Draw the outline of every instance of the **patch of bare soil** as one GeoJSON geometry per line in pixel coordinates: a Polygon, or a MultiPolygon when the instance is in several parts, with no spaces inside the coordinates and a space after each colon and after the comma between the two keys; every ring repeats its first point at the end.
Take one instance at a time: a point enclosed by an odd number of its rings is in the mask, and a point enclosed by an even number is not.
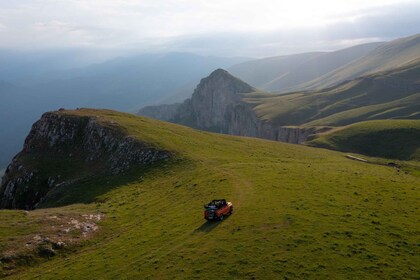
{"type": "MultiPolygon", "coordinates": [[[[0,275],[6,276],[12,274],[18,266],[30,265],[41,259],[50,258],[72,247],[74,247],[93,236],[101,227],[97,224],[104,218],[104,214],[84,214],[74,215],[59,214],[55,215],[35,215],[31,218],[35,219],[34,223],[41,223],[38,231],[16,239],[11,242],[0,252],[0,275]]],[[[27,214],[33,216],[30,212],[27,214]]]]}

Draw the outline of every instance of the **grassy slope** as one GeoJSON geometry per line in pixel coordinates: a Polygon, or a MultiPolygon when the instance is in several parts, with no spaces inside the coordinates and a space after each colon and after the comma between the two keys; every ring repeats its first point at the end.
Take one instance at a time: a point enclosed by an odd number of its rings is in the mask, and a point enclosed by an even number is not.
{"type": "Polygon", "coordinates": [[[416,60],[419,60],[420,54],[420,34],[415,35],[391,41],[384,44],[375,49],[366,55],[353,62],[304,84],[299,85],[299,89],[309,89],[326,88],[347,80],[353,79],[357,77],[371,73],[390,70],[390,69],[399,68],[409,64],[416,60]]]}
{"type": "Polygon", "coordinates": [[[326,53],[321,56],[316,57],[309,60],[304,63],[295,66],[294,69],[264,85],[263,88],[272,91],[290,92],[303,89],[302,85],[314,79],[316,79],[341,67],[365,55],[383,43],[367,43],[332,52],[326,53]]]}
{"type": "Polygon", "coordinates": [[[338,129],[325,134],[314,140],[308,142],[309,145],[343,151],[359,153],[374,156],[388,158],[395,158],[405,160],[420,160],[420,120],[383,120],[379,121],[375,121],[361,122],[338,129]]]}
{"type": "Polygon", "coordinates": [[[273,57],[266,58],[248,61],[233,66],[228,69],[229,72],[250,84],[257,87],[263,88],[272,81],[288,75],[291,69],[299,68],[299,66],[306,63],[311,60],[324,55],[326,53],[318,52],[313,52],[311,53],[306,53],[273,57]]]}
{"type": "Polygon", "coordinates": [[[39,248],[44,246],[36,241],[36,237],[48,237],[48,239],[55,241],[64,241],[69,247],[59,251],[62,253],[67,253],[72,251],[81,245],[87,242],[93,233],[83,235],[80,229],[75,229],[71,223],[72,219],[83,221],[84,219],[82,215],[98,213],[98,210],[88,205],[75,204],[70,206],[51,209],[43,209],[34,211],[10,210],[0,210],[0,257],[11,256],[15,259],[12,263],[0,261],[0,279],[4,276],[24,270],[27,266],[32,266],[47,261],[42,257],[35,253],[39,248]],[[64,234],[63,230],[73,228],[70,232],[64,234]]]}
{"type": "Polygon", "coordinates": [[[414,118],[420,110],[420,87],[420,62],[408,66],[366,76],[346,82],[340,85],[327,89],[313,92],[293,93],[262,98],[247,98],[245,101],[256,105],[254,109],[259,118],[272,122],[276,125],[298,125],[317,126],[321,125],[338,126],[346,125],[355,122],[372,119],[407,118],[414,118]]]}
{"type": "Polygon", "coordinates": [[[364,106],[336,113],[323,118],[317,119],[306,123],[305,126],[316,126],[323,125],[330,126],[345,125],[362,121],[370,120],[393,119],[420,119],[420,93],[410,95],[410,96],[389,102],[372,105],[364,106]]]}
{"type": "Polygon", "coordinates": [[[301,89],[300,85],[322,76],[367,54],[382,43],[369,43],[355,46],[337,51],[322,53],[306,53],[267,58],[254,60],[235,65],[228,69],[228,71],[254,86],[258,87],[262,89],[274,92],[286,92],[295,91],[301,89]]]}
{"type": "MultiPolygon", "coordinates": [[[[45,279],[125,278],[132,279],[240,278],[255,278],[277,279],[285,276],[291,278],[400,278],[419,277],[419,216],[420,178],[385,166],[361,163],[346,159],[341,153],[326,150],[255,139],[213,134],[145,118],[109,111],[79,110],[70,114],[92,114],[118,122],[130,134],[140,139],[176,152],[178,156],[147,171],[135,170],[125,176],[97,179],[69,191],[68,202],[74,202],[87,188],[96,189],[108,188],[108,192],[98,196],[95,203],[36,210],[33,215],[43,211],[74,211],[79,207],[87,211],[101,211],[107,216],[100,224],[101,232],[93,239],[73,253],[21,271],[10,279],[40,278],[45,279]],[[232,200],[236,208],[234,215],[220,223],[206,223],[202,216],[202,205],[209,200],[222,197],[232,200]]],[[[0,233],[0,244],[8,243],[7,237],[23,234],[24,227],[13,227],[17,211],[0,211],[2,226],[11,230],[5,235],[0,233]]]]}

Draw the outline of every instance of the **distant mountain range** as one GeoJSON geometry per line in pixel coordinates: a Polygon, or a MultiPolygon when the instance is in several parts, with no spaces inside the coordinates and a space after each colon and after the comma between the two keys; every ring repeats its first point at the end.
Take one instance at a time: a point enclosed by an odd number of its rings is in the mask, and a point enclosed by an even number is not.
{"type": "MultiPolygon", "coordinates": [[[[332,52],[316,52],[288,55],[252,60],[237,64],[227,69],[230,73],[239,78],[256,87],[269,92],[286,92],[299,87],[308,82],[340,68],[366,55],[377,47],[383,45],[383,41],[374,43],[364,44],[332,52]]],[[[198,79],[180,88],[172,95],[166,97],[160,101],[161,104],[177,102],[181,102],[190,97],[199,80],[198,79]]]]}
{"type": "Polygon", "coordinates": [[[384,43],[378,42],[376,43],[364,44],[332,52],[327,52],[307,53],[277,57],[273,57],[245,62],[234,66],[228,69],[229,72],[256,87],[273,92],[286,92],[298,87],[302,84],[322,76],[348,64],[366,55],[384,43]]]}
{"type": "Polygon", "coordinates": [[[416,59],[420,58],[420,35],[414,35],[409,37],[398,39],[390,42],[382,43],[373,43],[360,45],[345,49],[327,53],[312,53],[268,58],[246,62],[234,66],[228,69],[230,73],[259,88],[272,92],[286,92],[302,90],[311,90],[329,87],[348,80],[364,75],[376,72],[388,70],[410,64],[416,59]]]}
{"type": "MultiPolygon", "coordinates": [[[[139,114],[186,125],[200,129],[231,134],[264,138],[293,143],[302,143],[314,134],[324,132],[332,128],[367,120],[406,119],[420,119],[420,54],[416,54],[420,48],[420,36],[413,36],[408,38],[396,40],[379,46],[361,59],[349,64],[350,69],[348,73],[355,75],[354,69],[364,69],[362,75],[351,80],[343,81],[325,89],[278,94],[271,94],[255,88],[227,72],[221,69],[215,71],[208,77],[202,80],[195,90],[191,98],[182,103],[146,107],[139,111],[139,114]],[[377,64],[378,56],[382,57],[382,65],[377,64]],[[372,62],[368,68],[366,61],[372,62]],[[379,71],[371,73],[373,68],[379,71]]],[[[311,54],[307,56],[319,57],[319,54],[311,54]]],[[[344,73],[345,67],[338,70],[344,73]]]]}
{"type": "Polygon", "coordinates": [[[365,120],[397,118],[420,118],[420,61],[407,66],[363,76],[326,89],[308,92],[298,92],[271,96],[245,98],[245,102],[255,105],[254,110],[259,117],[276,125],[322,126],[341,126],[365,120]]]}
{"type": "Polygon", "coordinates": [[[420,59],[420,35],[419,34],[399,39],[383,44],[373,50],[364,56],[331,72],[306,83],[294,87],[295,90],[325,88],[347,80],[353,79],[360,76],[383,71],[391,70],[415,63],[420,59]]]}
{"type": "MultiPolygon", "coordinates": [[[[253,87],[269,92],[278,92],[285,93],[290,91],[317,90],[319,96],[323,87],[336,86],[344,81],[364,76],[398,68],[405,73],[416,73],[416,59],[420,58],[419,34],[387,43],[374,43],[361,45],[333,52],[316,52],[254,60],[238,58],[207,57],[184,53],[154,54],[115,59],[85,67],[69,69],[72,65],[81,65],[86,62],[81,54],[76,54],[73,62],[67,58],[57,62],[52,58],[44,59],[20,59],[18,55],[0,51],[0,61],[6,62],[0,66],[0,129],[2,133],[0,140],[0,167],[4,166],[22,145],[24,137],[32,124],[43,112],[63,107],[68,108],[84,107],[105,108],[134,112],[143,106],[150,104],[169,104],[182,102],[190,97],[199,80],[217,68],[224,68],[253,87]]],[[[256,106],[255,111],[264,115],[272,102],[280,102],[284,98],[272,95],[273,99],[264,99],[266,105],[256,106]]],[[[408,99],[393,99],[383,106],[395,106],[399,104],[410,104],[415,107],[417,99],[407,96],[408,99]]],[[[173,113],[175,106],[166,106],[168,111],[154,110],[163,120],[173,113]]],[[[301,98],[306,106],[312,106],[307,103],[317,94],[313,93],[312,97],[301,98]]],[[[374,102],[367,102],[364,106],[380,106],[374,102]]],[[[276,109],[276,114],[280,116],[282,110],[276,109]]],[[[398,74],[387,73],[393,77],[398,74]]],[[[306,96],[311,93],[301,93],[306,96]]]]}
{"type": "MultiPolygon", "coordinates": [[[[24,68],[22,61],[18,61],[19,67],[10,66],[10,71],[16,71],[8,76],[16,82],[14,84],[0,77],[0,100],[0,128],[2,136],[0,140],[0,167],[5,166],[16,152],[22,147],[24,138],[34,121],[45,111],[57,109],[61,107],[68,108],[84,107],[109,108],[125,111],[136,111],[139,107],[159,101],[166,95],[170,95],[183,85],[207,75],[217,67],[228,67],[244,60],[244,58],[234,58],[210,57],[184,53],[172,53],[170,54],[151,54],[125,58],[121,58],[81,68],[62,70],[48,71],[52,66],[47,65],[38,69],[37,65],[41,64],[42,60],[35,63],[28,63],[27,69],[22,70],[21,77],[16,76],[20,69],[24,68]]],[[[7,69],[4,65],[0,69],[0,73],[5,73],[7,69]]],[[[11,62],[10,58],[6,61],[11,62]]]]}

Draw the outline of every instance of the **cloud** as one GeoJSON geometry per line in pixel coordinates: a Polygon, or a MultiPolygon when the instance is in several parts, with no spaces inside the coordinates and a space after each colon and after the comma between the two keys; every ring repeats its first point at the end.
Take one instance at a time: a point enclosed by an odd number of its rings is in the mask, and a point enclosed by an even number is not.
{"type": "Polygon", "coordinates": [[[389,39],[412,34],[418,32],[420,8],[416,1],[378,0],[367,1],[363,0],[334,1],[330,0],[307,1],[301,0],[288,1],[262,0],[145,0],[140,1],[126,0],[100,0],[96,1],[74,0],[16,0],[0,2],[0,47],[23,49],[30,47],[42,49],[51,48],[86,47],[112,49],[135,49],[139,51],[191,51],[207,54],[254,56],[262,56],[301,52],[317,49],[321,50],[332,49],[357,43],[389,39]]]}
{"type": "Polygon", "coordinates": [[[263,57],[268,55],[278,55],[312,51],[328,51],[364,43],[383,41],[388,41],[400,37],[416,34],[420,25],[419,8],[416,4],[408,3],[404,5],[385,6],[380,9],[368,9],[360,11],[361,15],[350,20],[347,16],[345,20],[324,26],[308,27],[297,27],[286,30],[280,30],[260,32],[229,32],[210,34],[204,34],[200,36],[184,36],[176,39],[179,50],[189,51],[201,53],[224,54],[243,56],[252,56],[263,57]]]}

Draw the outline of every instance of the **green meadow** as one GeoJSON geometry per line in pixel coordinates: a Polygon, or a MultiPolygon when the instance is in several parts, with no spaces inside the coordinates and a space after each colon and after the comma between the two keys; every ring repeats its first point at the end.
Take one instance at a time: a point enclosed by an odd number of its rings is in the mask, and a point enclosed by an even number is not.
{"type": "Polygon", "coordinates": [[[102,214],[104,218],[98,222],[99,230],[87,238],[73,236],[80,241],[49,258],[34,255],[22,249],[22,260],[14,265],[0,262],[0,276],[12,279],[272,279],[418,279],[420,275],[420,178],[416,162],[400,161],[411,168],[399,169],[382,164],[366,163],[346,159],[344,153],[323,149],[250,138],[229,136],[194,130],[186,127],[113,111],[85,109],[58,113],[79,116],[95,116],[104,122],[116,122],[123,132],[156,147],[174,152],[174,156],[168,160],[154,164],[146,169],[133,168],[125,174],[116,176],[94,176],[64,190],[60,199],[44,202],[41,209],[28,212],[11,210],[0,210],[0,256],[16,248],[24,248],[26,240],[37,234],[47,236],[54,233],[54,225],[47,221],[49,216],[78,217],[83,214],[102,214]],[[235,213],[222,222],[206,222],[203,217],[203,204],[215,198],[225,198],[234,204],[235,213]]]}
{"type": "Polygon", "coordinates": [[[391,159],[410,160],[420,160],[420,120],[378,120],[362,122],[339,128],[333,130],[321,135],[317,138],[308,142],[308,145],[342,151],[358,153],[373,156],[391,159]]]}

